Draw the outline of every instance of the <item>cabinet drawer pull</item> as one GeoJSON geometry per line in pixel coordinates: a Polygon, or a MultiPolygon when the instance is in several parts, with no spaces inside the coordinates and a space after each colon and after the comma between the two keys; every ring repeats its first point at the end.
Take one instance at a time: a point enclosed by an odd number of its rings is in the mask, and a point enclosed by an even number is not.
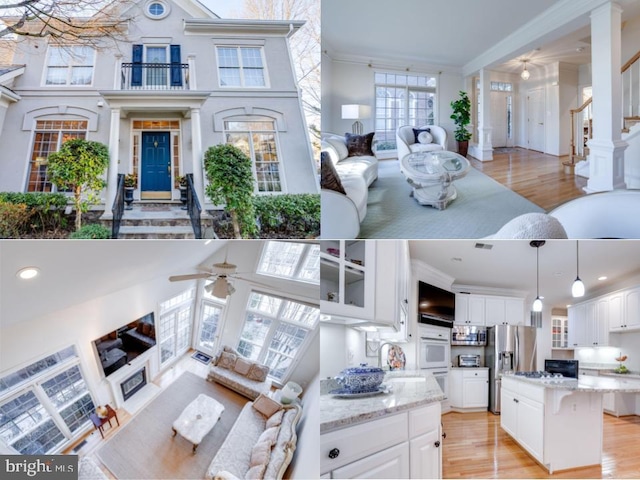
{"type": "Polygon", "coordinates": [[[335,448],[331,449],[328,455],[330,457],[328,458],[334,459],[338,457],[340,453],[339,449],[335,448]]]}
{"type": "Polygon", "coordinates": [[[436,441],[434,444],[436,448],[439,448],[440,444],[440,441],[436,441]]]}

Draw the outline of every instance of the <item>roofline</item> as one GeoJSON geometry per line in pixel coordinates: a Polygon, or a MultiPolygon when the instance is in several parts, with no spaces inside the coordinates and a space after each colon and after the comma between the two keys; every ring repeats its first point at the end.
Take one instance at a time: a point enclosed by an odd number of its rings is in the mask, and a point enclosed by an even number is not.
{"type": "Polygon", "coordinates": [[[14,102],[21,100],[21,96],[17,94],[7,87],[0,85],[0,101],[6,98],[11,101],[14,102]]]}
{"type": "Polygon", "coordinates": [[[12,70],[1,75],[0,76],[0,87],[3,82],[4,82],[8,81],[24,73],[26,68],[26,65],[12,65],[6,67],[17,67],[12,70]]]}
{"type": "Polygon", "coordinates": [[[185,32],[198,33],[217,33],[254,34],[258,33],[263,34],[273,34],[286,36],[290,36],[307,23],[303,20],[265,20],[243,19],[184,19],[184,28],[185,32]]]}

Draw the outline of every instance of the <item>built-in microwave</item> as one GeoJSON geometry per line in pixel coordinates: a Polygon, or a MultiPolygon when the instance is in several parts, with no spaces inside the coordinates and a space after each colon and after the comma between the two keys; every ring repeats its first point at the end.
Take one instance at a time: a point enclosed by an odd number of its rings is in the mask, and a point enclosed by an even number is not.
{"type": "Polygon", "coordinates": [[[487,344],[487,327],[466,325],[464,326],[454,326],[451,331],[451,345],[483,346],[487,344]]]}

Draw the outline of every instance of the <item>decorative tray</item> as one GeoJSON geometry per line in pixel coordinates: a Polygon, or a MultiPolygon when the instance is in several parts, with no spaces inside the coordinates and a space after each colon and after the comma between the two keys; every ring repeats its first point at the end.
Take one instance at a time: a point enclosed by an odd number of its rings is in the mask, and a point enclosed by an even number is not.
{"type": "Polygon", "coordinates": [[[328,393],[338,398],[359,398],[387,393],[389,393],[392,391],[390,386],[385,385],[381,385],[373,390],[353,390],[342,388],[331,391],[328,393]]]}

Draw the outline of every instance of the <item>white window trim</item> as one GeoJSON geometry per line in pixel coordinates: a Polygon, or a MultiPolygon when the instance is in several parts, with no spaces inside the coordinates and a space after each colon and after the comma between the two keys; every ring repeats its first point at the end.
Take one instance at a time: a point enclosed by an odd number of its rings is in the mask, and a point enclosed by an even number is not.
{"type": "Polygon", "coordinates": [[[190,289],[187,289],[180,293],[172,296],[158,303],[154,314],[157,319],[154,326],[156,333],[156,341],[158,366],[162,372],[172,365],[188,350],[193,347],[193,332],[195,324],[194,320],[196,300],[196,292],[194,286],[190,289]],[[176,350],[177,345],[178,327],[177,322],[174,326],[172,334],[174,345],[174,357],[162,363],[162,350],[161,345],[163,341],[161,327],[162,317],[169,314],[174,315],[185,305],[190,305],[190,331],[189,340],[186,347],[180,351],[176,350]],[[192,296],[161,313],[161,304],[175,297],[180,295],[188,290],[192,290],[192,296]]]}
{"type": "Polygon", "coordinates": [[[203,326],[203,318],[205,306],[206,305],[221,309],[218,327],[217,328],[213,343],[213,348],[207,352],[214,355],[220,349],[221,345],[222,334],[225,329],[228,302],[219,302],[206,297],[202,295],[198,317],[197,328],[196,337],[194,343],[196,350],[201,350],[200,340],[203,326]]]}
{"type": "Polygon", "coordinates": [[[144,4],[143,11],[145,16],[153,20],[161,20],[165,18],[170,14],[171,10],[170,4],[162,0],[149,0],[144,4]],[[156,3],[161,4],[164,8],[164,12],[160,15],[155,15],[151,14],[149,10],[151,5],[156,3]]]}
{"type": "MultiPolygon", "coordinates": [[[[96,49],[91,47],[93,54],[91,81],[88,85],[72,85],[69,83],[62,85],[52,85],[46,83],[49,64],[52,48],[59,48],[70,47],[83,46],[73,44],[71,45],[48,45],[41,79],[41,86],[48,89],[57,88],[80,88],[84,89],[93,87],[95,75],[97,54],[96,49]]],[[[67,82],[71,81],[70,75],[72,65],[69,65],[67,72],[67,82]]]]}
{"type": "Polygon", "coordinates": [[[264,48],[262,45],[245,45],[235,44],[233,45],[215,45],[216,71],[218,79],[218,87],[222,89],[262,90],[270,88],[269,73],[265,55],[264,48]],[[263,86],[245,86],[244,73],[244,67],[242,63],[242,56],[240,53],[240,48],[254,48],[260,51],[262,63],[264,81],[265,85],[263,86]],[[241,84],[242,85],[234,86],[222,85],[221,82],[220,69],[219,48],[232,48],[236,49],[238,56],[241,84]]]}
{"type": "Polygon", "coordinates": [[[264,242],[259,260],[256,266],[255,271],[257,275],[267,278],[274,278],[282,280],[305,284],[305,285],[320,286],[320,281],[316,282],[309,280],[295,277],[299,274],[303,267],[304,261],[310,253],[311,248],[315,245],[319,245],[318,243],[310,242],[304,242],[292,240],[283,240],[284,243],[299,243],[305,246],[296,266],[293,277],[287,277],[259,271],[261,265],[263,261],[269,242],[277,242],[277,240],[268,240],[264,242]]]}

